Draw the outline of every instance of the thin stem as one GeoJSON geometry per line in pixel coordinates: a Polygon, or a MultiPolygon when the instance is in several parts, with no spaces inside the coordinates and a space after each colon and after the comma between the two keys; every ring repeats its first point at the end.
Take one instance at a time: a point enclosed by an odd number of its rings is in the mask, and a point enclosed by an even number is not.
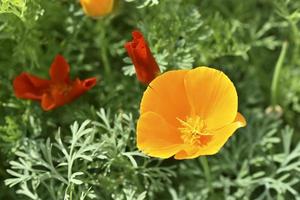
{"type": "Polygon", "coordinates": [[[110,73],[111,73],[109,60],[108,57],[107,47],[108,49],[107,43],[106,32],[107,34],[105,23],[103,20],[100,25],[101,26],[100,35],[100,43],[101,59],[103,64],[104,70],[107,76],[109,77],[110,73]]]}
{"type": "Polygon", "coordinates": [[[289,44],[285,41],[282,46],[281,51],[279,57],[275,66],[275,68],[272,81],[271,90],[271,103],[273,107],[278,104],[277,100],[278,96],[278,89],[279,79],[281,71],[282,66],[286,55],[288,45],[289,44]]]}
{"type": "Polygon", "coordinates": [[[77,38],[78,35],[82,29],[83,25],[85,22],[86,16],[80,20],[79,23],[75,24],[74,24],[73,28],[74,28],[73,34],[68,38],[62,42],[61,49],[64,49],[64,55],[69,57],[72,49],[69,47],[68,46],[68,45],[73,43],[77,38]]]}
{"type": "Polygon", "coordinates": [[[296,23],[290,18],[288,20],[291,25],[292,33],[293,38],[292,38],[294,41],[294,46],[295,44],[294,51],[292,57],[292,63],[295,64],[297,62],[299,53],[299,47],[300,43],[299,36],[300,36],[299,34],[299,30],[296,23]]]}
{"type": "Polygon", "coordinates": [[[0,170],[0,176],[2,177],[6,177],[7,176],[5,172],[1,167],[0,170]]]}
{"type": "Polygon", "coordinates": [[[206,156],[202,156],[201,158],[200,156],[200,162],[202,166],[207,183],[208,181],[209,191],[212,192],[213,192],[212,181],[211,174],[207,158],[206,156]]]}

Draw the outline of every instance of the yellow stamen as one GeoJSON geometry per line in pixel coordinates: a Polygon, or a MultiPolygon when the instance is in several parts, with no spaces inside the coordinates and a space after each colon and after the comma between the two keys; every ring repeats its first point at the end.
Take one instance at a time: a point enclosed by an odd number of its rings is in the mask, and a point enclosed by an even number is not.
{"type": "Polygon", "coordinates": [[[178,119],[182,126],[183,127],[179,128],[180,131],[182,135],[181,138],[183,139],[184,143],[192,145],[201,145],[199,146],[207,145],[211,140],[213,136],[207,131],[207,129],[205,121],[198,116],[191,116],[193,117],[188,117],[187,120],[184,121],[180,119],[178,119]]]}

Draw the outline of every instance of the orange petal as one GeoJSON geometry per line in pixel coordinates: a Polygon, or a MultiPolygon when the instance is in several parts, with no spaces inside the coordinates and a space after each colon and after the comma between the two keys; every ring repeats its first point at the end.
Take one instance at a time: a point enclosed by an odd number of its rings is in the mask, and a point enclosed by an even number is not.
{"type": "Polygon", "coordinates": [[[51,83],[47,80],[41,79],[37,77],[26,73],[22,73],[14,79],[13,84],[15,95],[19,98],[29,99],[36,100],[41,100],[43,93],[49,86],[49,83],[51,83]]]}
{"type": "Polygon", "coordinates": [[[69,65],[66,61],[63,56],[59,55],[57,55],[52,64],[49,72],[51,79],[51,81],[58,83],[65,83],[69,81],[69,73],[70,69],[69,65]]]}
{"type": "Polygon", "coordinates": [[[198,150],[196,151],[192,148],[185,148],[185,150],[179,152],[175,155],[175,159],[190,159],[195,158],[202,155],[212,155],[218,153],[232,134],[239,128],[246,126],[246,122],[244,117],[239,113],[237,113],[236,117],[233,123],[230,124],[216,130],[212,131],[213,138],[212,139],[208,144],[202,147],[198,147],[198,150]]]}
{"type": "Polygon", "coordinates": [[[142,114],[139,119],[137,125],[137,145],[139,149],[148,155],[155,157],[162,158],[168,158],[172,156],[182,149],[182,141],[179,134],[178,130],[169,125],[161,116],[153,112],[147,112],[142,114]]]}
{"type": "Polygon", "coordinates": [[[45,93],[42,97],[41,104],[42,109],[46,111],[48,111],[54,109],[56,106],[55,100],[48,94],[45,93]]]}
{"type": "Polygon", "coordinates": [[[184,145],[184,146],[181,151],[180,151],[173,157],[178,160],[184,159],[188,159],[193,158],[194,155],[198,152],[199,148],[195,146],[188,145],[184,145]]]}
{"type": "Polygon", "coordinates": [[[157,113],[169,123],[176,127],[180,126],[180,122],[179,122],[178,118],[184,120],[190,111],[190,107],[187,99],[184,84],[184,76],[187,74],[188,70],[176,70],[174,71],[170,71],[163,74],[154,79],[150,84],[144,93],[141,103],[141,107],[140,110],[141,114],[150,111],[157,113]]]}
{"type": "Polygon", "coordinates": [[[222,72],[212,68],[204,67],[198,67],[188,72],[185,78],[185,85],[187,96],[191,106],[193,115],[198,115],[205,120],[208,128],[212,129],[219,128],[223,126],[232,122],[235,118],[237,113],[238,101],[237,93],[235,88],[233,84],[227,76],[222,72]]]}
{"type": "Polygon", "coordinates": [[[80,2],[86,15],[95,17],[100,16],[106,15],[110,13],[111,12],[113,8],[114,0],[80,0],[80,2]]]}

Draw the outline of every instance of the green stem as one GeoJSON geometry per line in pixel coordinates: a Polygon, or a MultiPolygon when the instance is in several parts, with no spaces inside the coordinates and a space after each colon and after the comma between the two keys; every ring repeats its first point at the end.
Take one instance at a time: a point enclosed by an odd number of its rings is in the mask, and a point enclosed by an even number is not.
{"type": "Polygon", "coordinates": [[[84,18],[80,20],[78,24],[74,25],[74,30],[72,35],[70,35],[70,37],[63,41],[61,46],[61,49],[65,50],[63,51],[65,52],[63,52],[65,56],[69,57],[70,55],[71,50],[72,50],[68,45],[73,43],[77,38],[78,35],[82,29],[83,25],[85,21],[85,18],[84,18]]]}
{"type": "Polygon", "coordinates": [[[300,36],[299,34],[299,30],[296,23],[290,19],[289,20],[290,25],[291,23],[292,34],[294,41],[294,46],[295,44],[294,51],[292,57],[292,63],[295,64],[297,62],[299,53],[299,47],[300,43],[299,36],[300,36]]]}
{"type": "Polygon", "coordinates": [[[202,166],[207,183],[208,181],[209,191],[212,192],[213,192],[212,181],[211,174],[207,158],[206,156],[202,156],[201,158],[200,156],[200,162],[202,166]]]}
{"type": "Polygon", "coordinates": [[[7,175],[5,171],[6,170],[3,170],[0,166],[0,177],[6,177],[7,175]]]}
{"type": "Polygon", "coordinates": [[[104,70],[107,76],[109,77],[110,73],[111,73],[109,60],[108,58],[108,54],[107,50],[108,46],[107,47],[106,28],[104,20],[100,25],[101,26],[100,35],[100,43],[101,59],[103,64],[104,70]]]}
{"type": "Polygon", "coordinates": [[[277,105],[278,91],[279,79],[281,70],[283,63],[284,60],[286,55],[288,45],[289,44],[285,41],[282,46],[281,51],[279,57],[275,66],[275,68],[272,81],[271,88],[271,103],[273,107],[276,105],[277,105]]]}

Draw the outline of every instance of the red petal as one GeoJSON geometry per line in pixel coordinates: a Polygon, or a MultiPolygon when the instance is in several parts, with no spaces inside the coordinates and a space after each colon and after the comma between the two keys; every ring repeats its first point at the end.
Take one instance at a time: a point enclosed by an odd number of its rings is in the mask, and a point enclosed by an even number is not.
{"type": "Polygon", "coordinates": [[[132,42],[127,42],[124,46],[127,51],[128,55],[132,60],[134,56],[133,54],[132,47],[132,45],[131,47],[132,42]]]}
{"type": "Polygon", "coordinates": [[[56,106],[56,104],[54,100],[49,94],[45,93],[42,97],[41,104],[42,109],[46,111],[48,111],[54,109],[56,106]]]}
{"type": "Polygon", "coordinates": [[[143,37],[142,33],[137,30],[136,30],[132,32],[133,41],[133,45],[134,49],[139,42],[141,40],[145,43],[144,37],[143,37]]]}
{"type": "Polygon", "coordinates": [[[51,79],[51,81],[56,82],[61,82],[65,83],[69,82],[69,73],[70,69],[69,65],[66,61],[63,56],[59,55],[57,55],[52,64],[49,72],[51,79]]]}
{"type": "Polygon", "coordinates": [[[44,110],[49,110],[62,106],[71,102],[76,99],[88,90],[95,86],[96,82],[96,78],[90,78],[82,81],[78,79],[75,80],[72,84],[66,85],[66,87],[70,87],[72,88],[68,91],[57,91],[57,89],[53,88],[54,89],[50,92],[51,96],[47,96],[47,99],[45,96],[45,104],[43,107],[43,100],[42,102],[42,106],[44,110]]]}
{"type": "Polygon", "coordinates": [[[49,86],[49,83],[51,83],[47,80],[41,79],[37,77],[26,73],[22,73],[14,79],[13,84],[15,95],[19,98],[29,99],[36,100],[41,100],[43,93],[49,86]]]}
{"type": "Polygon", "coordinates": [[[125,43],[125,47],[130,58],[131,58],[135,68],[138,80],[144,84],[148,84],[157,76],[160,71],[159,67],[154,58],[149,47],[148,46],[142,34],[138,31],[134,31],[132,34],[133,38],[133,41],[125,43]]]}
{"type": "Polygon", "coordinates": [[[93,77],[94,78],[89,78],[82,81],[82,85],[85,90],[86,91],[90,89],[96,85],[97,79],[93,77]]]}
{"type": "Polygon", "coordinates": [[[96,78],[91,78],[83,80],[76,79],[73,84],[71,91],[67,94],[69,101],[71,101],[77,98],[87,91],[91,89],[91,88],[95,86],[96,82],[96,78]]]}

